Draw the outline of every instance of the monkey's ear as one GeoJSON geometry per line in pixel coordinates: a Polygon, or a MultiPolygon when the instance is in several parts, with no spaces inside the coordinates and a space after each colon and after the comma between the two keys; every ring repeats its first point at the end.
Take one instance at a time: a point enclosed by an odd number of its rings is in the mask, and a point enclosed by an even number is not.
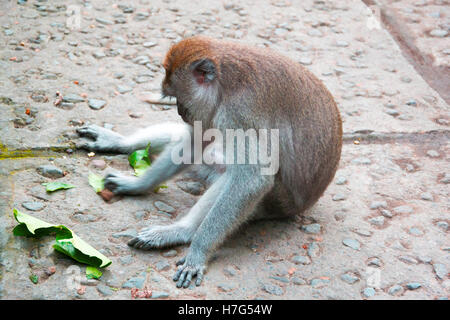
{"type": "Polygon", "coordinates": [[[215,65],[212,60],[208,59],[204,58],[206,59],[201,59],[193,62],[191,65],[191,69],[194,76],[197,82],[197,83],[201,84],[208,83],[212,82],[216,77],[216,69],[215,65]]]}

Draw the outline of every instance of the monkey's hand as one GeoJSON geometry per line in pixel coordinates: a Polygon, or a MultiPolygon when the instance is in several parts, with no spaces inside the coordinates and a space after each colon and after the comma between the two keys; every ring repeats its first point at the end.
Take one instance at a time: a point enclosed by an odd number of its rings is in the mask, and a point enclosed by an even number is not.
{"type": "Polygon", "coordinates": [[[89,125],[77,129],[76,131],[80,137],[86,138],[93,141],[88,141],[84,140],[80,143],[77,144],[77,148],[85,149],[93,151],[110,152],[122,152],[125,146],[124,141],[124,137],[121,135],[108,129],[100,127],[96,125],[89,125]]]}
{"type": "Polygon", "coordinates": [[[120,194],[125,195],[135,195],[144,193],[146,189],[141,186],[140,179],[136,177],[132,176],[125,175],[121,173],[117,172],[113,172],[106,175],[104,179],[104,184],[105,188],[111,191],[116,195],[120,194]]]}
{"type": "Polygon", "coordinates": [[[177,282],[176,286],[179,288],[181,287],[186,288],[189,286],[193,277],[196,276],[197,278],[195,282],[196,286],[198,286],[201,284],[206,266],[206,259],[201,255],[193,253],[191,250],[186,257],[178,261],[176,265],[179,265],[178,269],[173,278],[173,280],[177,282]]]}

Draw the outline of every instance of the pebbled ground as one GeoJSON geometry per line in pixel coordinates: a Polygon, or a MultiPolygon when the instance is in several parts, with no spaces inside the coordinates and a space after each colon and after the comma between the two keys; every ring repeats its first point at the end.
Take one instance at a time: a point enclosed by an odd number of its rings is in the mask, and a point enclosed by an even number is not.
{"type": "MultiPolygon", "coordinates": [[[[0,8],[0,185],[0,298],[5,299],[128,299],[141,297],[156,299],[443,299],[450,294],[449,187],[450,179],[449,106],[427,83],[407,60],[390,34],[361,1],[205,1],[201,3],[188,1],[130,1],[126,4],[116,1],[50,1],[2,1],[0,8]],[[199,186],[180,176],[166,183],[168,188],[141,197],[123,197],[106,204],[87,183],[89,170],[102,175],[109,167],[131,173],[126,156],[96,154],[93,158],[74,148],[75,130],[80,125],[94,123],[127,134],[141,127],[165,121],[182,121],[173,107],[142,102],[139,97],[150,92],[158,92],[163,75],[161,61],[171,43],[193,34],[202,34],[272,47],[304,64],[325,83],[335,97],[341,111],[346,135],[340,167],[334,180],[318,203],[301,217],[292,221],[265,221],[245,226],[223,244],[210,262],[202,286],[181,290],[171,281],[176,263],[188,249],[184,246],[146,252],[129,248],[125,242],[146,225],[170,222],[189,210],[198,198],[199,186]],[[99,280],[85,280],[85,266],[53,251],[50,237],[38,240],[15,238],[11,231],[16,224],[12,214],[13,207],[53,223],[64,224],[113,261],[99,280]],[[47,195],[41,183],[55,180],[75,184],[76,188],[47,195]],[[43,165],[52,165],[59,169],[53,178],[44,176],[36,169],[43,165]],[[39,277],[36,285],[29,279],[32,275],[39,277]],[[58,103],[57,91],[66,99],[58,103]]],[[[447,40],[446,36],[417,41],[421,49],[447,40]]],[[[436,3],[437,10],[446,11],[445,4],[436,3]]],[[[435,54],[442,58],[442,49],[435,54]]]]}

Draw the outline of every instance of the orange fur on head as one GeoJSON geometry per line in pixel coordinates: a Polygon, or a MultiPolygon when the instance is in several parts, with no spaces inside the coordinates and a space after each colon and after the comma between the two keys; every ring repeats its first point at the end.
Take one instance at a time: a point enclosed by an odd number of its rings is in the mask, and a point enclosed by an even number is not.
{"type": "Polygon", "coordinates": [[[213,43],[212,43],[211,39],[205,37],[199,36],[195,37],[190,38],[180,41],[179,43],[175,44],[169,49],[163,62],[163,66],[169,74],[173,73],[177,69],[184,66],[189,65],[193,62],[203,58],[207,57],[212,60],[218,68],[216,61],[213,59],[211,59],[213,57],[212,48],[213,43]]]}

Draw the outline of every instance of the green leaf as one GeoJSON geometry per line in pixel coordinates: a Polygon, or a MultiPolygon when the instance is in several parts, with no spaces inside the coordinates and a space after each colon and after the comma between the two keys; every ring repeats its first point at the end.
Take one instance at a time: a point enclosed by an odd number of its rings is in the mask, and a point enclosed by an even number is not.
{"type": "Polygon", "coordinates": [[[13,229],[13,233],[15,236],[38,237],[46,236],[54,233],[58,234],[62,238],[71,238],[72,234],[71,230],[66,227],[62,225],[52,225],[46,222],[36,218],[30,215],[25,214],[21,212],[16,209],[13,209],[14,217],[20,223],[13,229]]]}
{"type": "Polygon", "coordinates": [[[169,187],[166,185],[161,185],[157,187],[154,189],[155,194],[156,193],[161,189],[166,189],[169,187]]]}
{"type": "Polygon", "coordinates": [[[69,256],[78,262],[97,267],[107,267],[113,262],[92,247],[74,234],[73,235],[74,237],[70,239],[62,239],[60,240],[56,239],[53,248],[58,251],[69,256]]]}
{"type": "Polygon", "coordinates": [[[128,158],[130,165],[134,168],[137,166],[139,161],[142,161],[148,164],[150,164],[150,161],[149,161],[147,149],[142,149],[144,150],[137,150],[131,153],[128,158]]]}
{"type": "Polygon", "coordinates": [[[112,261],[85,242],[74,233],[73,231],[62,225],[53,225],[14,209],[13,211],[15,219],[20,223],[13,230],[13,234],[16,236],[39,237],[55,233],[56,237],[55,244],[53,245],[54,249],[73,258],[76,261],[96,267],[106,267],[110,265],[112,261]]]}
{"type": "Polygon", "coordinates": [[[42,183],[42,185],[46,186],[46,191],[49,192],[53,192],[57,190],[64,189],[70,189],[76,187],[73,185],[61,182],[51,182],[49,183],[42,183]]]}
{"type": "Polygon", "coordinates": [[[135,171],[135,175],[137,176],[141,176],[148,168],[151,164],[151,162],[149,156],[149,152],[150,144],[148,144],[146,148],[146,149],[141,150],[137,150],[130,154],[128,158],[130,164],[133,168],[135,171]]]}
{"type": "Polygon", "coordinates": [[[91,172],[90,172],[88,177],[88,181],[89,183],[94,189],[97,193],[101,192],[104,188],[104,180],[102,177],[91,172]]]}
{"type": "Polygon", "coordinates": [[[102,276],[102,272],[96,268],[91,266],[88,266],[86,269],[86,278],[89,279],[98,279],[102,276]]]}
{"type": "Polygon", "coordinates": [[[29,276],[29,279],[35,284],[37,284],[39,280],[39,277],[35,274],[33,274],[29,276]]]}

